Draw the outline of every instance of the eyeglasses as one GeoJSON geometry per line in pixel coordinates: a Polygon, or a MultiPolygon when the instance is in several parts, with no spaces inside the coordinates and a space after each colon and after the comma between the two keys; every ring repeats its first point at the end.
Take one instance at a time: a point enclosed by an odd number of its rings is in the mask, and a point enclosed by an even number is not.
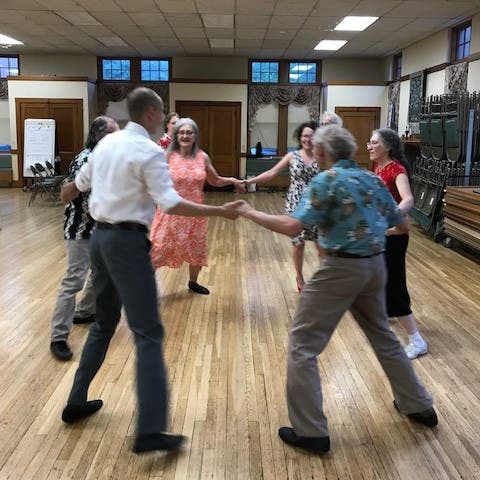
{"type": "Polygon", "coordinates": [[[312,134],[309,134],[305,135],[301,135],[301,139],[302,138],[310,139],[314,137],[313,136],[312,134]]]}
{"type": "Polygon", "coordinates": [[[379,144],[379,142],[378,141],[375,141],[371,142],[367,142],[366,144],[367,148],[375,146],[379,144]]]}
{"type": "Polygon", "coordinates": [[[190,131],[180,131],[179,130],[178,135],[183,135],[190,136],[194,135],[195,132],[188,130],[190,131]]]}

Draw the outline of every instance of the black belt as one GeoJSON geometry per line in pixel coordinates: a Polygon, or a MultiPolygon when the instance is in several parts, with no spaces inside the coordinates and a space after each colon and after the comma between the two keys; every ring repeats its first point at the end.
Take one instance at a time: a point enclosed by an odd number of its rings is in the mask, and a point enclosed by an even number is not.
{"type": "Polygon", "coordinates": [[[121,222],[112,224],[104,222],[96,222],[97,229],[114,230],[119,230],[138,231],[142,232],[147,233],[148,231],[147,227],[143,224],[138,223],[134,222],[121,222]]]}
{"type": "Polygon", "coordinates": [[[333,257],[346,258],[353,258],[358,259],[371,258],[378,255],[383,254],[383,250],[382,252],[378,252],[370,255],[362,255],[350,253],[343,251],[326,251],[326,254],[333,257]]]}

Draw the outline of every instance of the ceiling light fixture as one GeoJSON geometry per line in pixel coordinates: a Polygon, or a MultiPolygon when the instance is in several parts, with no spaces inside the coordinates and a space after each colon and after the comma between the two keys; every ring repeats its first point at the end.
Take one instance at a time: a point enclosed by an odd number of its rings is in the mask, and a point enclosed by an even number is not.
{"type": "Polygon", "coordinates": [[[3,34],[0,34],[0,48],[8,48],[12,46],[13,45],[23,45],[23,42],[17,40],[13,38],[7,36],[3,34]]]}
{"type": "Polygon", "coordinates": [[[334,51],[339,49],[343,47],[348,41],[346,40],[322,40],[315,46],[314,50],[329,50],[334,51]]]}
{"type": "Polygon", "coordinates": [[[335,30],[342,31],[362,31],[366,29],[380,17],[370,16],[346,16],[335,28],[335,30]]]}

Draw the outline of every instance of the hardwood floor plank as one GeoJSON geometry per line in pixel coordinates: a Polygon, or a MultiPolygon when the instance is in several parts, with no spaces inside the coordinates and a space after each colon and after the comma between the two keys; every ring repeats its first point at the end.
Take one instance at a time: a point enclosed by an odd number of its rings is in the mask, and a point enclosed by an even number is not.
{"type": "MultiPolygon", "coordinates": [[[[391,388],[374,354],[353,318],[347,312],[318,362],[333,449],[325,456],[314,456],[284,445],[278,437],[278,427],[289,424],[285,396],[287,336],[298,300],[289,238],[267,231],[245,220],[209,219],[209,264],[201,273],[198,281],[212,291],[208,297],[187,291],[188,268],[162,269],[156,273],[160,302],[159,307],[165,330],[164,353],[169,379],[171,430],[190,437],[179,453],[135,455],[130,451],[135,435],[135,346],[126,322],[122,317],[103,366],[88,391],[90,398],[102,398],[105,406],[91,418],[68,427],[60,419],[89,326],[75,325],[68,340],[75,354],[71,362],[60,363],[49,354],[50,322],[65,264],[65,246],[62,237],[63,207],[41,202],[27,208],[28,195],[16,189],[0,189],[0,460],[0,479],[26,480],[39,479],[134,479],[138,480],[195,479],[327,479],[385,479],[480,480],[480,365],[479,361],[480,259],[470,251],[443,248],[413,226],[407,258],[408,280],[413,309],[419,328],[429,345],[429,353],[413,362],[416,370],[433,395],[440,422],[433,431],[411,423],[393,408],[391,388]]],[[[262,210],[283,214],[283,194],[259,192],[242,196],[262,210]]],[[[305,250],[305,278],[311,276],[319,261],[316,251],[310,243],[305,250]]],[[[219,204],[237,197],[229,192],[207,193],[207,202],[219,204]]],[[[392,329],[404,344],[407,334],[393,321],[392,329]]]]}

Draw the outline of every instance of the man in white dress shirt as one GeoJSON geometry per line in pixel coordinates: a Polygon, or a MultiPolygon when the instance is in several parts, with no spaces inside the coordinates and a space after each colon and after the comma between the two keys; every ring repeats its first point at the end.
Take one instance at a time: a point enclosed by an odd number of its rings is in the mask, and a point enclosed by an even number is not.
{"type": "Polygon", "coordinates": [[[137,453],[155,450],[171,450],[179,448],[184,436],[165,434],[167,426],[167,380],[162,351],[163,328],[158,315],[156,283],[149,253],[150,245],[147,234],[157,203],[166,213],[189,216],[222,216],[232,219],[237,216],[233,208],[194,203],[181,198],[174,189],[162,149],[150,139],[149,135],[157,131],[163,120],[163,101],[155,92],[147,88],[139,87],[130,93],[127,100],[131,120],[123,130],[111,134],[100,141],[73,182],[62,189],[62,199],[67,201],[79,191],[84,192],[91,189],[89,206],[91,216],[97,221],[97,227],[91,239],[90,247],[91,261],[95,271],[93,279],[96,299],[96,320],[89,332],[66,406],[62,414],[62,420],[67,423],[75,422],[94,413],[103,406],[102,399],[87,401],[89,386],[103,362],[111,339],[120,320],[122,304],[125,309],[129,326],[133,333],[137,352],[137,375],[138,421],[133,451],[137,453]]]}

